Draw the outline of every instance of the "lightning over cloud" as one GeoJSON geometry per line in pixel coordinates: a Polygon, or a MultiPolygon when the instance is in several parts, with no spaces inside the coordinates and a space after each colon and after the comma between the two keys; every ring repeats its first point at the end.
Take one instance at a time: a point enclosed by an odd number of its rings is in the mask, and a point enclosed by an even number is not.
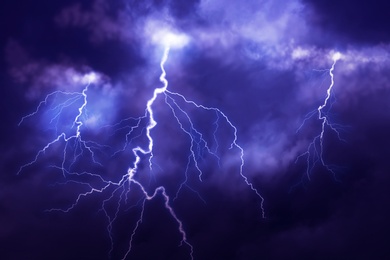
{"type": "Polygon", "coordinates": [[[333,63],[329,70],[330,84],[326,91],[326,95],[324,100],[322,104],[318,107],[316,111],[311,112],[307,114],[302,124],[298,129],[297,132],[304,126],[305,122],[312,118],[316,115],[318,115],[317,119],[321,122],[321,128],[320,132],[309,144],[307,151],[298,156],[296,160],[297,161],[301,158],[306,158],[307,165],[306,172],[306,177],[310,180],[313,170],[317,163],[318,163],[327,169],[336,179],[336,174],[334,170],[330,165],[325,162],[324,157],[324,136],[326,128],[328,128],[336,133],[340,140],[340,134],[338,130],[339,125],[332,123],[330,118],[328,114],[330,110],[325,111],[326,108],[333,107],[330,100],[332,93],[333,88],[335,84],[334,77],[334,71],[336,63],[342,58],[342,54],[339,52],[335,52],[332,56],[333,63]]]}
{"type": "Polygon", "coordinates": [[[224,121],[232,135],[232,138],[228,150],[237,150],[240,159],[239,174],[243,180],[258,197],[260,201],[262,215],[263,219],[265,215],[263,204],[264,200],[259,192],[244,174],[243,170],[244,164],[244,150],[238,143],[237,129],[225,114],[217,108],[200,105],[188,99],[181,94],[168,90],[168,83],[165,65],[168,59],[170,50],[181,48],[188,43],[188,38],[183,34],[175,34],[170,32],[162,31],[152,40],[164,47],[163,53],[160,64],[161,74],[159,78],[162,86],[154,89],[152,97],[146,102],[145,115],[137,118],[128,118],[115,125],[103,127],[114,127],[122,124],[131,119],[137,124],[124,127],[130,129],[126,134],[126,140],[123,148],[113,153],[113,157],[124,152],[134,139],[140,138],[143,134],[146,138],[146,147],[136,146],[131,149],[134,159],[127,170],[127,174],[123,174],[121,178],[106,179],[99,173],[75,170],[75,164],[89,156],[90,163],[105,167],[95,158],[95,152],[101,153],[112,147],[93,141],[87,141],[83,139],[84,121],[88,121],[88,114],[94,111],[88,111],[88,91],[96,78],[94,73],[85,76],[89,82],[81,92],[72,92],[56,91],[47,95],[45,99],[39,103],[35,111],[22,118],[19,125],[44,110],[53,111],[54,114],[50,120],[50,124],[55,121],[57,134],[59,126],[66,120],[61,116],[69,110],[76,109],[77,113],[66,131],[62,132],[53,140],[49,142],[38,152],[33,160],[20,167],[18,175],[34,164],[57,143],[63,142],[63,149],[59,154],[62,158],[61,164],[52,166],[52,168],[61,170],[65,180],[64,185],[72,183],[88,187],[86,192],[79,193],[73,203],[65,208],[54,208],[47,210],[48,212],[59,211],[67,213],[79,205],[79,201],[96,193],[108,194],[106,199],[102,201],[101,209],[108,221],[107,229],[111,243],[110,257],[115,245],[113,227],[123,204],[127,204],[127,199],[133,195],[133,189],[139,189],[142,195],[137,204],[141,209],[140,213],[130,237],[128,250],[124,253],[123,260],[131,255],[132,241],[137,236],[137,231],[142,224],[146,203],[160,195],[164,198],[165,207],[176,222],[181,236],[180,246],[184,245],[188,247],[190,259],[193,259],[194,248],[187,238],[183,222],[177,215],[173,207],[171,197],[164,186],[159,186],[148,192],[148,185],[142,183],[142,178],[137,176],[146,173],[138,171],[144,156],[148,157],[149,165],[149,171],[153,172],[154,165],[153,161],[155,141],[153,135],[158,122],[155,116],[156,111],[154,107],[157,100],[164,96],[165,103],[169,108],[179,127],[188,137],[190,142],[187,165],[184,173],[185,178],[177,190],[175,199],[177,199],[181,190],[185,186],[199,195],[202,196],[188,184],[188,170],[192,163],[198,174],[198,179],[201,183],[203,172],[201,165],[206,153],[213,156],[220,166],[218,135],[220,128],[220,122],[224,121]],[[191,106],[198,110],[209,112],[216,116],[212,124],[216,126],[210,141],[206,140],[201,130],[197,130],[190,113],[180,103],[191,106]],[[108,205],[116,201],[115,209],[111,211],[108,205]],[[141,133],[133,137],[133,132],[142,128],[141,133]],[[210,150],[210,142],[214,141],[215,151],[210,150]],[[91,181],[76,180],[85,176],[91,181]],[[58,96],[65,97],[63,101],[57,101],[58,96]],[[96,186],[96,180],[100,183],[100,187],[96,186]],[[66,133],[70,129],[74,134],[66,133]],[[49,101],[54,102],[48,107],[49,101]]]}
{"type": "Polygon", "coordinates": [[[2,124],[0,131],[0,227],[1,259],[180,259],[271,259],[388,259],[389,198],[390,110],[390,54],[388,2],[381,0],[376,4],[362,0],[352,6],[347,1],[277,0],[248,1],[194,0],[144,0],[37,1],[16,0],[0,2],[0,26],[4,36],[0,38],[0,72],[2,124]]]}

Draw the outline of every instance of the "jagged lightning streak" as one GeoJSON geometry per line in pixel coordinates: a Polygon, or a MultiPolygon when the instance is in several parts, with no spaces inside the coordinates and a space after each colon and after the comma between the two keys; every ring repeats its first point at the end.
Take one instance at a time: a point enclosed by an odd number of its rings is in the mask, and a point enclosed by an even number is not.
{"type": "MultiPolygon", "coordinates": [[[[168,95],[177,96],[184,100],[185,103],[190,104],[198,108],[199,108],[210,111],[214,111],[216,112],[224,118],[229,125],[233,130],[234,132],[234,136],[233,140],[230,145],[230,149],[237,148],[240,152],[240,161],[241,161],[239,173],[244,180],[247,185],[251,188],[251,190],[255,192],[260,199],[261,201],[261,205],[262,217],[265,218],[265,212],[263,204],[264,204],[264,199],[259,192],[248,179],[243,173],[243,168],[245,163],[244,158],[244,150],[237,142],[238,137],[237,134],[237,129],[229,119],[220,109],[212,107],[208,107],[201,105],[198,104],[193,101],[187,99],[183,95],[167,90],[166,93],[168,95]]],[[[200,172],[199,177],[200,181],[202,172],[200,172]]],[[[178,121],[179,119],[175,116],[178,121]]],[[[187,116],[189,115],[185,113],[187,116]]],[[[185,131],[184,128],[183,131],[185,131]]]]}
{"type": "Polygon", "coordinates": [[[158,196],[163,196],[165,207],[177,224],[181,238],[180,245],[186,245],[189,250],[189,256],[193,260],[193,247],[188,240],[183,223],[176,214],[171,204],[178,196],[182,188],[186,187],[197,194],[202,201],[206,203],[199,193],[187,183],[190,164],[194,165],[198,173],[198,180],[202,181],[202,171],[199,165],[205,151],[216,159],[220,167],[220,158],[217,154],[219,147],[217,136],[220,120],[224,120],[232,130],[233,138],[230,144],[230,149],[238,149],[240,156],[240,162],[239,173],[243,180],[261,200],[261,208],[263,219],[265,215],[263,206],[264,200],[258,191],[243,173],[244,161],[244,150],[238,143],[237,129],[226,115],[218,108],[204,106],[187,99],[184,95],[168,90],[165,67],[171,47],[181,47],[185,42],[185,37],[167,32],[161,42],[165,48],[160,63],[161,74],[159,79],[163,86],[154,89],[152,97],[147,101],[144,115],[137,118],[129,117],[114,125],[103,126],[116,129],[113,134],[124,129],[129,129],[125,136],[125,142],[121,149],[117,150],[112,154],[111,158],[123,153],[132,142],[144,133],[147,140],[146,147],[138,145],[131,149],[134,159],[132,166],[128,167],[127,171],[116,180],[108,178],[93,172],[72,170],[70,169],[83,154],[84,150],[89,152],[92,162],[101,165],[95,160],[94,149],[99,149],[106,146],[95,142],[87,141],[82,138],[83,122],[82,118],[88,106],[88,89],[92,79],[81,92],[63,92],[59,91],[49,94],[38,106],[36,111],[22,118],[21,123],[28,118],[36,115],[52,96],[61,95],[70,96],[66,100],[53,108],[56,112],[50,122],[58,121],[62,112],[77,102],[83,101],[77,108],[78,114],[73,118],[70,129],[75,129],[73,134],[69,135],[63,132],[41,149],[32,161],[24,165],[19,170],[18,174],[27,167],[37,162],[38,158],[42,155],[54,144],[62,140],[65,142],[61,165],[51,167],[61,170],[66,181],[58,184],[77,184],[86,188],[85,192],[79,193],[73,202],[67,208],[54,208],[47,210],[50,212],[55,211],[68,212],[78,205],[82,199],[96,193],[109,193],[108,197],[102,201],[100,212],[103,212],[108,222],[107,230],[111,244],[109,257],[114,249],[114,240],[113,231],[121,206],[128,203],[130,193],[134,194],[137,190],[142,194],[141,198],[136,199],[136,205],[141,207],[139,217],[132,230],[128,247],[122,259],[126,259],[131,253],[135,236],[143,220],[146,202],[151,200],[158,196]],[[137,178],[142,155],[148,157],[150,171],[152,171],[154,141],[152,133],[157,124],[153,107],[159,96],[163,96],[181,130],[189,137],[190,141],[188,160],[184,174],[185,178],[176,192],[176,196],[172,200],[164,186],[159,186],[151,192],[147,192],[147,187],[137,178]],[[206,111],[215,112],[216,118],[213,123],[214,129],[212,133],[216,148],[211,149],[203,134],[197,127],[184,107],[178,102],[206,111]],[[110,210],[109,204],[114,200],[116,201],[114,210],[110,210]],[[67,158],[73,156],[72,162],[66,166],[67,158]],[[74,151],[70,155],[67,150],[73,147],[74,151]],[[69,143],[73,141],[73,146],[69,143]]]}
{"type": "MultiPolygon", "coordinates": [[[[164,66],[168,58],[170,47],[168,44],[165,47],[162,59],[160,63],[160,67],[162,72],[159,79],[163,83],[163,87],[154,89],[152,98],[147,101],[146,110],[148,115],[149,121],[148,125],[146,128],[146,135],[148,139],[148,146],[147,150],[143,149],[139,146],[132,149],[133,153],[135,156],[135,161],[133,167],[128,169],[128,177],[129,181],[139,186],[145,196],[146,200],[151,200],[160,192],[165,200],[165,206],[175,220],[179,225],[179,231],[182,235],[182,239],[181,244],[185,244],[190,247],[190,254],[192,260],[193,258],[193,247],[187,240],[187,236],[183,228],[183,224],[176,215],[172,207],[169,205],[170,199],[165,190],[163,186],[158,187],[151,196],[147,192],[144,187],[141,183],[134,179],[134,177],[138,169],[138,166],[141,160],[139,153],[141,153],[145,155],[150,154],[149,161],[150,169],[152,164],[153,150],[154,143],[153,139],[151,135],[151,131],[157,124],[154,118],[154,112],[152,107],[159,94],[167,92],[168,82],[166,78],[166,72],[164,66]]],[[[142,219],[145,206],[145,203],[143,203],[140,218],[137,222],[130,241],[129,249],[126,253],[123,259],[126,258],[131,249],[131,242],[136,230],[138,229],[139,223],[142,223],[142,219]]]]}
{"type": "MultiPolygon", "coordinates": [[[[73,120],[71,128],[72,128],[76,125],[76,130],[74,134],[69,136],[64,132],[58,135],[55,139],[50,142],[40,150],[39,150],[34,159],[30,162],[23,165],[19,168],[18,175],[25,168],[37,162],[38,158],[43,154],[54,144],[62,140],[65,142],[65,147],[63,151],[62,171],[65,178],[65,169],[64,165],[66,160],[66,152],[68,147],[68,143],[73,140],[76,147],[81,147],[89,151],[91,156],[94,163],[99,164],[95,159],[95,154],[92,148],[101,146],[94,142],[89,142],[85,141],[81,138],[81,134],[80,129],[83,124],[80,119],[88,103],[87,99],[87,95],[88,87],[96,80],[96,76],[93,72],[85,77],[88,81],[88,83],[82,91],[83,92],[72,92],[56,91],[47,95],[44,101],[40,102],[36,110],[32,113],[28,115],[23,117],[20,121],[18,125],[20,126],[24,120],[37,114],[41,108],[43,106],[47,104],[48,100],[51,96],[55,96],[61,94],[66,95],[71,97],[65,101],[57,106],[55,107],[60,109],[54,118],[58,117],[58,114],[66,107],[72,104],[81,99],[83,101],[81,106],[78,109],[79,112],[73,120]]],[[[52,118],[51,122],[54,120],[52,118]]]]}
{"type": "Polygon", "coordinates": [[[329,164],[325,163],[323,156],[323,149],[324,151],[323,143],[324,135],[326,126],[329,126],[337,135],[340,140],[341,140],[339,132],[336,127],[337,125],[331,123],[328,116],[324,111],[328,104],[331,97],[332,91],[335,84],[334,77],[334,73],[335,66],[338,60],[342,58],[341,52],[335,52],[332,56],[333,63],[329,71],[330,80],[330,84],[326,92],[326,96],[323,103],[314,111],[308,114],[301,125],[298,129],[297,132],[302,128],[306,121],[312,117],[316,114],[318,114],[318,118],[321,122],[321,130],[319,134],[315,136],[312,142],[310,142],[307,151],[297,157],[296,162],[302,157],[306,157],[307,162],[306,173],[307,178],[310,180],[310,176],[313,169],[318,162],[330,172],[331,172],[336,180],[336,173],[329,164]],[[317,146],[317,141],[319,144],[319,149],[317,146]]]}

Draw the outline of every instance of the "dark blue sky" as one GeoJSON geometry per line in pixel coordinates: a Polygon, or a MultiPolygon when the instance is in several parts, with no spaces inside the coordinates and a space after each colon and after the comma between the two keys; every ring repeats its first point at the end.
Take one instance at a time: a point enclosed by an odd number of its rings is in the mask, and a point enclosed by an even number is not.
{"type": "MultiPolygon", "coordinates": [[[[151,196],[157,187],[164,187],[171,207],[183,225],[187,240],[193,247],[193,259],[387,259],[390,255],[388,246],[389,220],[390,93],[389,64],[390,20],[387,1],[273,1],[114,1],[5,1],[0,4],[0,77],[3,118],[0,152],[0,259],[110,259],[124,259],[145,198],[138,182],[151,196]],[[151,132],[155,145],[153,149],[153,170],[149,170],[149,155],[142,155],[133,181],[82,197],[74,208],[66,213],[46,209],[68,209],[82,193],[105,187],[102,179],[118,182],[134,164],[133,147],[147,147],[147,118],[136,120],[145,115],[146,104],[155,89],[162,86],[160,62],[164,51],[163,40],[169,32],[186,38],[186,44],[171,47],[165,67],[170,90],[206,107],[219,109],[223,114],[193,106],[175,94],[160,95],[153,104],[157,125],[151,132]],[[39,156],[37,161],[17,174],[20,167],[33,160],[38,152],[62,132],[69,136],[75,133],[74,120],[83,101],[81,93],[94,75],[88,90],[88,103],[81,117],[81,135],[87,147],[72,139],[67,146],[62,139],[39,156]],[[342,53],[334,68],[334,85],[323,115],[339,134],[326,124],[321,150],[318,136],[322,126],[316,109],[325,102],[331,81],[332,55],[342,53]],[[244,152],[243,174],[263,198],[265,218],[262,218],[261,199],[246,183],[240,172],[240,147],[244,152]],[[56,91],[60,94],[50,96],[35,115],[18,124],[23,116],[33,113],[45,96],[56,91]],[[237,144],[230,150],[235,132],[229,121],[237,128],[237,144]],[[93,146],[96,163],[87,148],[93,146]]],[[[143,220],[133,237],[131,250],[126,259],[190,259],[190,248],[186,245],[179,246],[182,237],[178,229],[178,223],[164,206],[164,198],[160,192],[154,199],[145,201],[143,220]]]]}

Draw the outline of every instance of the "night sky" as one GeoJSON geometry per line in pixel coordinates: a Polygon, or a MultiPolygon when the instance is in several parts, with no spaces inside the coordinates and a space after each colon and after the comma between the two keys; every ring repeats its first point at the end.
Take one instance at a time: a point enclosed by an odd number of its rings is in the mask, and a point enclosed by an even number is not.
{"type": "Polygon", "coordinates": [[[191,244],[194,259],[390,259],[390,204],[390,26],[390,1],[280,0],[239,1],[205,0],[64,0],[52,1],[2,0],[0,4],[0,72],[2,124],[0,139],[0,260],[39,259],[191,259],[191,244]],[[148,149],[148,116],[146,107],[156,88],[162,88],[160,64],[168,34],[181,38],[180,44],[172,44],[165,66],[169,92],[158,95],[152,106],[154,120],[158,123],[149,131],[154,144],[152,153],[140,154],[136,173],[129,179],[128,170],[135,166],[134,148],[148,149]],[[184,242],[175,217],[182,223],[186,238],[184,242]],[[168,203],[173,213],[166,208],[163,193],[169,197],[168,203]],[[157,192],[153,199],[147,200],[141,188],[150,196],[157,192]],[[321,120],[317,110],[324,103],[321,120]],[[342,56],[338,61],[332,59],[337,52],[342,56]],[[241,147],[243,151],[243,167],[241,172],[241,147]],[[326,120],[321,139],[322,121],[326,120]],[[79,127],[80,139],[74,138],[79,127]],[[186,99],[204,107],[196,107],[186,99]]]}

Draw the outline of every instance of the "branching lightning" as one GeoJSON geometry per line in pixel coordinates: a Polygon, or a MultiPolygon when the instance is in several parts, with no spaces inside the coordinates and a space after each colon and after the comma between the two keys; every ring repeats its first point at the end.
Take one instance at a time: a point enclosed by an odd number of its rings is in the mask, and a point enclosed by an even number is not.
{"type": "MultiPolygon", "coordinates": [[[[22,118],[19,125],[31,117],[35,116],[48,105],[48,101],[58,96],[65,97],[64,101],[49,109],[55,112],[50,122],[59,122],[62,112],[78,104],[76,114],[67,130],[57,134],[55,138],[38,151],[32,161],[20,167],[18,174],[37,162],[54,145],[63,145],[61,164],[52,167],[61,171],[65,180],[64,185],[73,183],[86,188],[85,192],[79,193],[71,204],[64,208],[54,208],[47,210],[51,212],[55,211],[68,212],[78,205],[82,199],[97,193],[109,194],[102,202],[100,212],[103,212],[108,221],[107,230],[111,242],[110,257],[115,247],[113,234],[115,222],[122,207],[135,201],[136,206],[140,207],[138,219],[132,229],[127,250],[123,254],[123,259],[130,257],[137,231],[143,222],[146,203],[158,196],[163,196],[165,207],[177,224],[181,239],[179,245],[188,247],[189,257],[193,259],[194,249],[187,236],[183,222],[176,213],[172,205],[173,201],[178,198],[180,191],[185,187],[197,194],[202,201],[206,203],[199,193],[187,183],[190,165],[194,166],[198,175],[198,179],[201,183],[203,174],[200,162],[204,153],[211,155],[220,166],[221,160],[219,155],[218,132],[221,120],[230,127],[232,138],[229,148],[239,152],[240,159],[239,174],[250,188],[259,197],[263,218],[265,215],[263,205],[264,200],[258,191],[243,173],[244,161],[244,150],[238,143],[237,129],[226,115],[218,108],[200,105],[181,94],[168,90],[168,83],[164,66],[168,59],[170,49],[183,46],[188,40],[185,36],[168,33],[161,40],[164,50],[160,64],[161,74],[159,78],[163,86],[154,89],[152,97],[146,103],[145,114],[139,117],[130,117],[121,121],[115,125],[105,127],[115,129],[114,134],[120,129],[128,129],[123,147],[112,153],[113,157],[120,153],[124,153],[134,140],[142,136],[146,137],[147,145],[137,145],[130,150],[135,159],[125,173],[118,178],[109,178],[95,172],[73,170],[73,166],[82,158],[87,155],[91,163],[103,166],[96,158],[95,151],[104,152],[104,148],[111,149],[112,147],[95,142],[83,139],[83,118],[86,114],[88,103],[88,92],[94,82],[94,78],[90,77],[89,82],[81,92],[67,92],[57,91],[50,94],[40,103],[34,112],[22,118]],[[138,176],[140,171],[140,164],[144,156],[148,158],[150,173],[154,168],[154,145],[153,132],[157,125],[154,108],[155,102],[161,95],[183,133],[188,137],[190,142],[187,165],[184,171],[184,179],[177,189],[175,196],[170,196],[165,186],[157,186],[151,193],[138,176]],[[181,104],[215,114],[213,137],[213,150],[201,130],[197,127],[186,108],[181,104]],[[113,211],[109,206],[115,200],[115,208],[113,211]]],[[[321,114],[322,107],[319,108],[320,118],[324,120],[323,128],[327,122],[321,114]]],[[[327,99],[323,105],[326,106],[327,99]]]]}
{"type": "Polygon", "coordinates": [[[338,129],[339,125],[332,123],[328,115],[324,110],[327,107],[332,106],[330,100],[332,93],[333,88],[335,84],[334,77],[334,71],[337,61],[341,59],[342,57],[341,53],[337,52],[332,55],[333,64],[329,70],[330,84],[326,92],[326,96],[323,103],[315,110],[307,114],[303,122],[296,132],[298,132],[308,120],[317,114],[318,118],[321,122],[321,130],[319,134],[313,138],[312,142],[310,142],[306,151],[297,157],[296,162],[302,157],[306,157],[307,164],[306,171],[306,177],[310,180],[312,171],[318,162],[324,167],[330,172],[331,172],[336,180],[336,174],[333,168],[328,164],[324,160],[323,151],[324,153],[324,148],[323,144],[324,140],[324,134],[327,126],[328,127],[337,134],[338,138],[342,140],[338,129]]]}

